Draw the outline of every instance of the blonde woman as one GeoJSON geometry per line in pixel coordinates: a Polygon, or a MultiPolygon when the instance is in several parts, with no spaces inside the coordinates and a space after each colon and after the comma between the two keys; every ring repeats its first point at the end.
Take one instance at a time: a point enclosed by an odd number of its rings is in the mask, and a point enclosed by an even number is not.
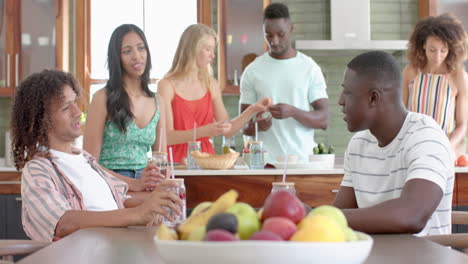
{"type": "Polygon", "coordinates": [[[222,95],[217,82],[213,77],[211,63],[215,56],[216,34],[210,27],[200,24],[195,24],[188,27],[181,36],[171,68],[159,84],[158,92],[166,103],[171,108],[166,111],[166,120],[167,142],[168,146],[173,148],[174,162],[181,162],[187,156],[187,142],[193,140],[195,125],[197,141],[201,141],[202,152],[215,153],[210,138],[214,136],[223,135],[231,137],[238,131],[257,113],[265,111],[271,103],[270,99],[265,98],[253,105],[239,116],[231,121],[226,110],[222,100],[222,95]]]}

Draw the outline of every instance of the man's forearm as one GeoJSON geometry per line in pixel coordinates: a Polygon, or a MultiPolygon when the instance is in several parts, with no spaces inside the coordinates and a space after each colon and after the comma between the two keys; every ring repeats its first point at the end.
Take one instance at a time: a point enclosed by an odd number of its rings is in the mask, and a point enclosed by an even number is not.
{"type": "Polygon", "coordinates": [[[80,229],[92,227],[123,227],[142,224],[138,222],[134,208],[130,208],[128,209],[124,209],[108,211],[89,211],[71,210],[66,212],[60,219],[56,226],[55,235],[58,237],[64,237],[80,229]]]}
{"type": "Polygon", "coordinates": [[[327,111],[322,110],[310,111],[305,111],[292,106],[294,109],[292,117],[295,119],[304,126],[309,128],[322,129],[326,129],[328,126],[328,115],[327,111]]]}
{"type": "Polygon", "coordinates": [[[356,209],[344,209],[342,210],[348,221],[350,227],[356,230],[367,233],[419,233],[423,228],[428,220],[415,213],[419,210],[409,208],[397,199],[392,199],[372,207],[356,209]]]}
{"type": "Polygon", "coordinates": [[[249,121],[243,130],[243,133],[248,136],[254,136],[255,132],[255,127],[253,122],[251,121],[249,121]]]}

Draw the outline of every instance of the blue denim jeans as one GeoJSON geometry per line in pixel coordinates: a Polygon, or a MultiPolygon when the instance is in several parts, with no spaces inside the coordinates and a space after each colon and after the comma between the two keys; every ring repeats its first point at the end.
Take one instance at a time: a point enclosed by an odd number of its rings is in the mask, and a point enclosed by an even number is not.
{"type": "Polygon", "coordinates": [[[141,174],[143,169],[131,170],[126,170],[118,169],[116,170],[112,170],[115,172],[122,175],[130,178],[139,179],[141,178],[141,174]]]}

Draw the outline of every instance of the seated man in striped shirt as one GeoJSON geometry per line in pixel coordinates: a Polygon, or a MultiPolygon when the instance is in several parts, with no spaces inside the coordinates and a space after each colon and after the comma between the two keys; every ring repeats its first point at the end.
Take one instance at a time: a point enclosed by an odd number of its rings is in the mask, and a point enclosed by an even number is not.
{"type": "Polygon", "coordinates": [[[77,104],[81,91],[79,86],[71,74],[55,70],[45,70],[27,77],[18,87],[14,100],[11,122],[12,142],[14,161],[17,169],[22,169],[21,195],[23,200],[22,217],[23,227],[27,235],[34,240],[49,241],[63,237],[81,228],[94,227],[121,227],[133,225],[143,225],[152,221],[155,215],[159,214],[171,219],[163,206],[168,206],[179,214],[182,203],[178,196],[166,189],[170,187],[175,187],[173,183],[163,182],[152,192],[137,198],[127,197],[128,184],[111,174],[99,165],[94,158],[84,151],[73,147],[74,140],[81,135],[80,118],[81,112],[77,104]]]}
{"type": "Polygon", "coordinates": [[[363,53],[356,57],[349,63],[344,75],[343,88],[339,100],[349,132],[357,132],[349,142],[344,161],[344,177],[333,205],[343,209],[350,225],[354,229],[369,233],[411,233],[419,235],[451,234],[451,206],[454,181],[454,158],[448,138],[435,121],[429,116],[407,111],[401,100],[401,73],[397,62],[390,54],[379,51],[363,53]]]}

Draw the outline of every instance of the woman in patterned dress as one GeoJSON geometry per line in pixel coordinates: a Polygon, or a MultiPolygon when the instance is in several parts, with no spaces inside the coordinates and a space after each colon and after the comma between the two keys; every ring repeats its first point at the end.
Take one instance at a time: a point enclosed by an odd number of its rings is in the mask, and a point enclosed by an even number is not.
{"type": "Polygon", "coordinates": [[[100,164],[116,173],[132,178],[139,179],[146,187],[154,188],[157,183],[162,180],[162,176],[153,168],[151,163],[147,164],[147,152],[152,149],[166,149],[164,102],[148,88],[151,58],[146,39],[142,30],[133,24],[124,24],[115,29],[111,37],[108,48],[108,57],[109,79],[105,87],[95,93],[88,111],[83,148],[96,158],[100,164]]]}
{"type": "Polygon", "coordinates": [[[454,151],[458,154],[465,152],[463,142],[467,130],[468,80],[463,63],[467,55],[467,36],[462,24],[454,16],[447,14],[425,18],[416,24],[409,41],[408,54],[409,63],[403,71],[403,101],[409,111],[422,113],[433,117],[447,134],[454,151]]]}

